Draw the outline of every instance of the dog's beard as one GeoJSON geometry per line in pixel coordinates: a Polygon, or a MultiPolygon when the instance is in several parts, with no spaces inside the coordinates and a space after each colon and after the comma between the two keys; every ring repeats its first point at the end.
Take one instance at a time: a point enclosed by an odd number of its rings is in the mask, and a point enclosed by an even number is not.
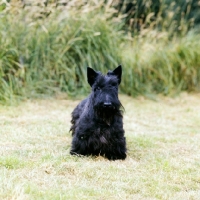
{"type": "Polygon", "coordinates": [[[121,116],[121,112],[114,107],[110,108],[98,107],[99,108],[95,108],[95,110],[96,116],[98,120],[105,123],[109,126],[110,126],[115,116],[116,115],[120,114],[121,116]]]}

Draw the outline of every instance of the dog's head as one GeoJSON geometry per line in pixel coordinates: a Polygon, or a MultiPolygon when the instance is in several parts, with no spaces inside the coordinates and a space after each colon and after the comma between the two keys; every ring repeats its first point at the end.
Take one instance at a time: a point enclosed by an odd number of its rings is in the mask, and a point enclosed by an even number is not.
{"type": "Polygon", "coordinates": [[[120,109],[122,106],[118,98],[118,88],[121,81],[122,72],[122,68],[120,64],[117,68],[112,71],[110,71],[105,75],[104,75],[99,72],[97,72],[91,68],[87,67],[87,74],[88,82],[92,88],[92,92],[91,96],[93,101],[93,106],[98,118],[101,119],[109,125],[111,122],[113,117],[117,114],[121,114],[120,109]]]}

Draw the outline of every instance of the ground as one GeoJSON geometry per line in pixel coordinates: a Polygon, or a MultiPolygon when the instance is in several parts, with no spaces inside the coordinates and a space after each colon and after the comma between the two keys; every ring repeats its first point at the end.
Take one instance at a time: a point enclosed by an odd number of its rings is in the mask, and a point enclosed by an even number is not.
{"type": "Polygon", "coordinates": [[[125,108],[124,117],[124,126],[126,134],[128,150],[128,158],[124,161],[109,161],[101,157],[94,158],[90,157],[74,157],[69,154],[71,139],[71,134],[69,133],[70,123],[70,114],[79,101],[66,100],[62,99],[32,100],[24,102],[17,106],[0,106],[0,199],[90,199],[108,200],[119,199],[172,199],[176,200],[181,199],[200,199],[200,94],[182,94],[174,98],[164,97],[156,97],[156,101],[148,100],[142,97],[135,98],[135,99],[120,94],[121,101],[125,108]]]}

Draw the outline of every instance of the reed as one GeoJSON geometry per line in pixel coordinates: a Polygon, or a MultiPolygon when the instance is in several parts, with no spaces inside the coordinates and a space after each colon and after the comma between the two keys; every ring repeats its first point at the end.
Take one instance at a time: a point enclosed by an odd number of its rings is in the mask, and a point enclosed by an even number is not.
{"type": "Polygon", "coordinates": [[[0,20],[0,101],[3,103],[29,98],[34,98],[54,95],[61,92],[73,97],[84,94],[89,90],[86,78],[86,67],[89,66],[104,72],[115,67],[119,64],[123,64],[123,79],[121,87],[122,92],[132,96],[139,95],[148,95],[160,93],[168,95],[183,91],[199,91],[199,84],[200,74],[199,69],[200,59],[200,37],[195,31],[190,29],[192,21],[186,22],[183,16],[179,21],[179,27],[177,32],[177,19],[173,16],[177,13],[170,10],[165,16],[160,12],[157,13],[157,19],[153,20],[150,18],[153,16],[150,12],[141,24],[139,32],[133,35],[128,30],[124,29],[126,21],[124,15],[117,12],[114,5],[110,2],[98,1],[89,1],[83,4],[83,2],[78,0],[73,0],[66,5],[52,2],[48,4],[37,2],[25,5],[20,1],[16,0],[6,4],[1,3],[0,20]]]}

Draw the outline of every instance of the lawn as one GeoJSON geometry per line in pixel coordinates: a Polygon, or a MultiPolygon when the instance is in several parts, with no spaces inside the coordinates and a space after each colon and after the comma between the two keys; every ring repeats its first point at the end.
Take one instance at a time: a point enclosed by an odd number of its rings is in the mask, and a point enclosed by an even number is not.
{"type": "Polygon", "coordinates": [[[128,155],[126,161],[109,161],[101,157],[74,157],[69,154],[71,139],[71,134],[69,133],[70,123],[70,115],[74,107],[78,104],[78,100],[67,100],[63,98],[57,98],[38,100],[32,100],[24,102],[17,106],[0,106],[0,199],[13,199],[17,200],[36,199],[92,199],[106,200],[121,199],[168,199],[172,200],[185,199],[200,199],[200,94],[182,94],[176,98],[162,97],[158,96],[155,101],[146,99],[142,97],[134,98],[123,95],[119,96],[125,108],[124,117],[124,126],[126,134],[128,150],[128,155]]]}

